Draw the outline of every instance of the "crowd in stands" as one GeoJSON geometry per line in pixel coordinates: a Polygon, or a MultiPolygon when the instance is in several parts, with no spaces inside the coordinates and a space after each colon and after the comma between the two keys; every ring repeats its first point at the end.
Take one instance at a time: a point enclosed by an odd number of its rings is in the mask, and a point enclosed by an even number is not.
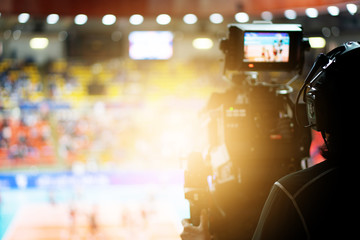
{"type": "MultiPolygon", "coordinates": [[[[157,139],[157,145],[171,146],[169,136],[179,137],[178,126],[186,121],[174,123],[168,115],[181,114],[188,120],[190,115],[196,113],[212,92],[226,85],[220,80],[221,72],[219,62],[209,60],[188,62],[170,61],[152,61],[114,60],[89,64],[82,62],[58,60],[41,67],[34,62],[4,59],[0,61],[0,169],[35,166],[51,166],[70,167],[75,162],[81,162],[90,168],[96,169],[105,165],[110,168],[115,163],[127,164],[127,161],[141,158],[149,160],[149,148],[154,152],[164,153],[164,146],[155,146],[153,139],[157,139]]],[[[160,158],[154,154],[153,158],[160,158]]]]}

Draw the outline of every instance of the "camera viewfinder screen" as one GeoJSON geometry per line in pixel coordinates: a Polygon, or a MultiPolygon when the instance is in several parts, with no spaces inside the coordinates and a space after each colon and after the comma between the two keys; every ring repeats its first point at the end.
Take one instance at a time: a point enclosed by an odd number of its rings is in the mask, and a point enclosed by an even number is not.
{"type": "Polygon", "coordinates": [[[245,32],[244,39],[244,62],[289,62],[289,54],[290,38],[288,33],[270,32],[245,32]]]}

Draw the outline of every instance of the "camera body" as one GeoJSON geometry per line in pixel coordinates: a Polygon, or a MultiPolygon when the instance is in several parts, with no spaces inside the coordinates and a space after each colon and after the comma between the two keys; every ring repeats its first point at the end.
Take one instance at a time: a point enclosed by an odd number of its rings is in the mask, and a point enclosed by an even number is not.
{"type": "MultiPolygon", "coordinates": [[[[210,216],[210,230],[215,239],[251,239],[267,196],[274,182],[287,174],[301,169],[301,160],[307,157],[311,139],[310,130],[297,125],[295,119],[295,105],[290,96],[292,89],[288,84],[275,83],[264,77],[260,82],[258,77],[262,72],[277,71],[291,72],[295,70],[301,71],[306,42],[302,37],[301,25],[273,24],[230,24],[229,29],[229,38],[221,41],[221,49],[225,55],[224,73],[229,74],[234,85],[224,93],[213,93],[203,113],[203,117],[207,131],[208,143],[203,154],[194,153],[189,156],[187,167],[185,171],[185,197],[190,203],[191,220],[194,225],[198,225],[201,209],[208,209],[210,216]],[[272,49],[272,43],[274,39],[283,39],[286,47],[271,56],[264,56],[261,52],[252,50],[256,46],[272,49]],[[252,38],[259,38],[257,45],[252,38]]],[[[300,121],[306,122],[305,104],[299,104],[298,109],[300,121]]]]}

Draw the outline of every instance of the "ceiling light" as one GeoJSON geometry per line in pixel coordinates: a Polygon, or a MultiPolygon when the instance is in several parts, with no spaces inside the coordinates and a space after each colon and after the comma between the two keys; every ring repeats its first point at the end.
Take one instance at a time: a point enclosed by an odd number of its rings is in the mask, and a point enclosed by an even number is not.
{"type": "Polygon", "coordinates": [[[249,17],[247,13],[243,12],[238,12],[240,13],[235,14],[235,20],[240,23],[245,23],[249,21],[249,17]]]}
{"type": "Polygon", "coordinates": [[[317,18],[318,16],[318,10],[315,8],[307,8],[305,11],[306,15],[310,18],[317,18]]]}
{"type": "Polygon", "coordinates": [[[346,7],[348,11],[351,15],[354,15],[357,11],[358,8],[357,5],[350,3],[351,4],[346,4],[346,7]]]}
{"type": "Polygon", "coordinates": [[[112,41],[117,42],[121,40],[122,38],[122,32],[120,31],[114,31],[111,35],[111,37],[112,41]]]}
{"type": "Polygon", "coordinates": [[[105,25],[113,25],[116,21],[116,16],[111,14],[106,14],[108,15],[104,15],[102,19],[102,23],[105,25]]]}
{"type": "Polygon", "coordinates": [[[12,33],[13,35],[13,39],[15,40],[19,40],[21,36],[22,32],[19,28],[18,30],[16,30],[12,33]]]}
{"type": "Polygon", "coordinates": [[[331,31],[333,35],[333,36],[338,37],[340,34],[340,29],[338,27],[334,26],[332,28],[331,26],[331,31]]]}
{"type": "Polygon", "coordinates": [[[209,18],[210,22],[214,23],[215,24],[219,24],[223,22],[223,20],[224,20],[222,15],[218,13],[215,13],[211,14],[209,18]]]}
{"type": "Polygon", "coordinates": [[[79,25],[83,25],[87,22],[88,18],[85,14],[79,14],[77,15],[76,15],[74,20],[75,24],[79,25]]]}
{"type": "Polygon", "coordinates": [[[336,6],[329,6],[327,9],[328,13],[332,16],[338,16],[340,12],[339,8],[336,6]]]}
{"type": "Polygon", "coordinates": [[[194,39],[192,43],[193,47],[197,49],[204,50],[209,49],[213,47],[213,41],[209,38],[198,38],[194,39]]]}
{"type": "Polygon", "coordinates": [[[322,34],[326,37],[330,37],[331,35],[331,30],[327,27],[323,27],[321,31],[322,31],[322,34]]]}
{"type": "Polygon", "coordinates": [[[19,13],[18,19],[19,23],[25,23],[29,20],[30,16],[30,14],[28,13],[21,13],[20,15],[19,13]]]}
{"type": "Polygon", "coordinates": [[[297,15],[296,11],[291,9],[287,9],[289,10],[285,10],[284,15],[287,19],[292,20],[296,19],[297,15]]]}
{"type": "Polygon", "coordinates": [[[65,31],[61,31],[58,33],[58,37],[59,41],[65,41],[68,36],[68,33],[65,31]]]}
{"type": "Polygon", "coordinates": [[[57,14],[51,14],[47,16],[47,20],[46,20],[48,24],[55,24],[57,23],[59,19],[59,15],[57,14]]]}
{"type": "Polygon", "coordinates": [[[273,14],[272,13],[268,11],[265,11],[261,13],[261,16],[263,20],[270,21],[273,19],[273,14]]]}
{"type": "Polygon", "coordinates": [[[183,17],[183,21],[187,24],[194,24],[196,23],[198,19],[196,15],[192,14],[187,14],[183,17]]]}
{"type": "Polygon", "coordinates": [[[49,41],[48,38],[42,37],[34,37],[36,38],[32,38],[29,43],[31,48],[34,49],[45,49],[48,45],[49,41]]]}
{"type": "Polygon", "coordinates": [[[170,23],[171,21],[171,17],[167,14],[161,14],[157,16],[156,21],[158,24],[162,25],[166,25],[170,23]]]}
{"type": "Polygon", "coordinates": [[[141,15],[139,14],[135,14],[133,15],[129,18],[129,22],[133,25],[139,25],[143,23],[144,19],[145,18],[141,15]]]}

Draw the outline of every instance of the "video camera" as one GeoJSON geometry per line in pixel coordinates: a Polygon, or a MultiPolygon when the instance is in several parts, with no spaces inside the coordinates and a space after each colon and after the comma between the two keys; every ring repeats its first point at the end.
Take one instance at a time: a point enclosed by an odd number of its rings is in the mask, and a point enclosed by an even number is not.
{"type": "MultiPolygon", "coordinates": [[[[301,169],[300,162],[303,158],[307,157],[311,139],[310,131],[297,125],[295,119],[295,105],[290,96],[292,89],[290,85],[294,79],[284,84],[274,82],[269,72],[282,72],[301,71],[304,60],[304,52],[308,43],[302,36],[301,26],[297,24],[232,24],[228,26],[229,34],[228,38],[221,41],[220,48],[225,54],[224,75],[230,75],[233,86],[224,93],[213,93],[202,115],[207,129],[208,144],[204,149],[204,153],[191,153],[187,160],[187,167],[185,171],[185,197],[190,203],[191,222],[198,226],[201,209],[208,209],[210,216],[210,231],[216,239],[251,239],[267,196],[273,183],[286,174],[301,169]]],[[[302,121],[306,120],[304,105],[298,105],[304,110],[297,110],[304,115],[297,117],[302,121]]]]}

